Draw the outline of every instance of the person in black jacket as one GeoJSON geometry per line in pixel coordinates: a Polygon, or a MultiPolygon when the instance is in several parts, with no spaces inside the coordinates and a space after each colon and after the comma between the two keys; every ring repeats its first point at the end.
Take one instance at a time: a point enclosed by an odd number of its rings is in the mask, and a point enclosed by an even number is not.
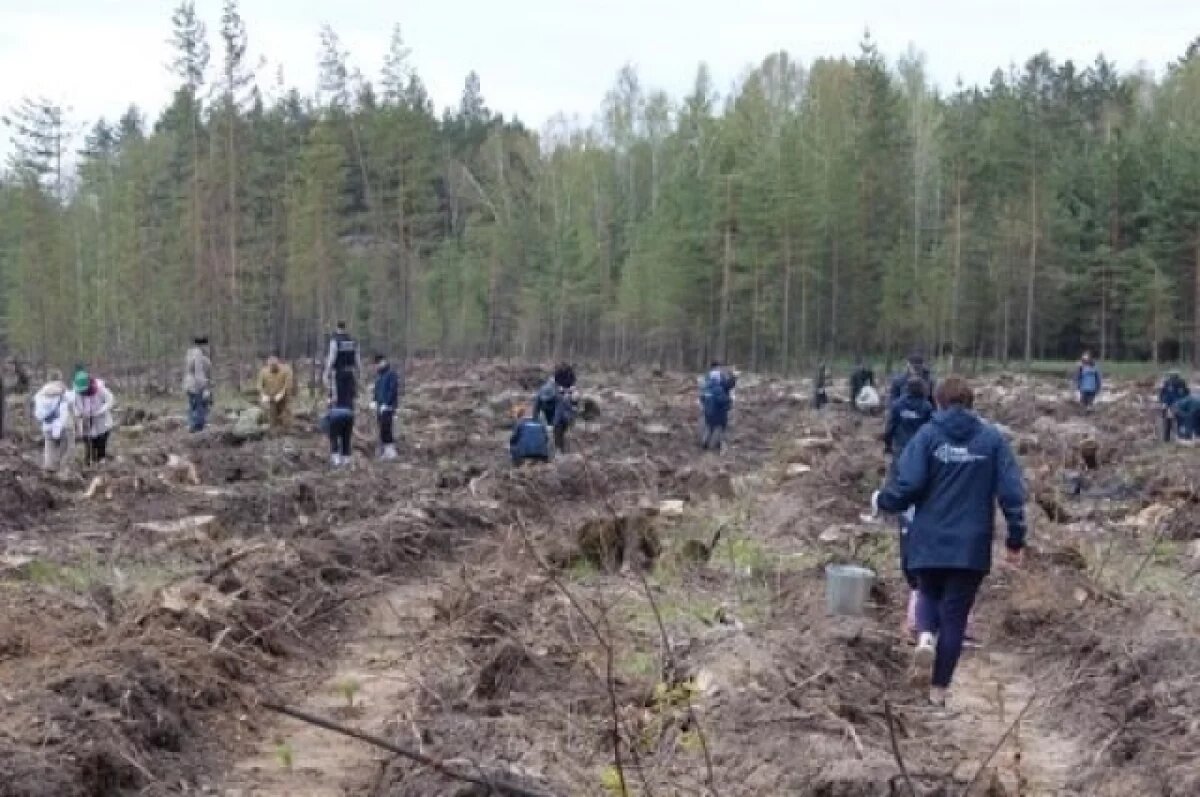
{"type": "Polygon", "coordinates": [[[937,387],[938,412],[906,446],[884,488],[873,496],[874,508],[899,513],[913,508],[908,535],[908,566],[917,578],[920,599],[917,606],[919,639],[915,659],[918,668],[932,664],[930,702],[943,706],[963,647],[969,615],[979,588],[992,565],[993,521],[997,503],[1007,521],[1008,531],[1005,546],[1010,562],[1019,563],[1026,543],[1025,492],[1021,469],[1004,435],[972,412],[974,393],[964,378],[951,376],[937,387]]]}
{"type": "Polygon", "coordinates": [[[849,382],[850,399],[851,407],[855,411],[859,410],[858,403],[858,398],[864,387],[869,385],[874,387],[874,374],[871,368],[863,362],[860,357],[856,362],[856,366],[850,377],[849,382]]]}
{"type": "Polygon", "coordinates": [[[912,377],[918,377],[926,383],[926,396],[933,396],[936,385],[934,377],[932,372],[925,362],[923,353],[917,352],[911,353],[907,359],[906,370],[895,375],[892,379],[889,390],[889,404],[898,401],[904,394],[908,380],[912,377]]]}

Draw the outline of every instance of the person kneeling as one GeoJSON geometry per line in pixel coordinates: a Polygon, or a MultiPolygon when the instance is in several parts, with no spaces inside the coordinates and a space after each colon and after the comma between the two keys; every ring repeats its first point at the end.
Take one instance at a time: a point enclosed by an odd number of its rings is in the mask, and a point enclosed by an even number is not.
{"type": "Polygon", "coordinates": [[[546,426],[539,420],[532,417],[522,406],[515,410],[516,419],[510,440],[510,453],[513,464],[518,466],[530,461],[548,462],[550,457],[549,437],[546,426]]]}

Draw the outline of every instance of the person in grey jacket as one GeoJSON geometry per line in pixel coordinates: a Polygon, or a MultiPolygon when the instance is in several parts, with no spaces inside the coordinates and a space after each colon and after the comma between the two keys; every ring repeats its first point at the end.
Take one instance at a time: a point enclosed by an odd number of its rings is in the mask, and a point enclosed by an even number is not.
{"type": "Polygon", "coordinates": [[[183,388],[188,398],[188,406],[189,428],[191,432],[202,432],[206,425],[208,410],[211,405],[212,373],[212,363],[207,353],[208,341],[206,337],[198,336],[193,340],[193,346],[188,349],[185,361],[183,388]]]}

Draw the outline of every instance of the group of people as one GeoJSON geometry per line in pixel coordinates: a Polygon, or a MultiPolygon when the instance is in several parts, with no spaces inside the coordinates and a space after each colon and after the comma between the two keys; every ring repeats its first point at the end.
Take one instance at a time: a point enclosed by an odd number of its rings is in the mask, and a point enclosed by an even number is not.
{"type": "Polygon", "coordinates": [[[61,372],[51,372],[48,380],[33,397],[33,414],[43,433],[43,467],[49,471],[57,471],[69,464],[78,442],[82,443],[85,463],[89,465],[97,464],[107,458],[109,438],[114,427],[113,413],[115,402],[113,394],[103,381],[93,376],[84,367],[77,367],[68,383],[61,372]]]}
{"type": "Polygon", "coordinates": [[[574,367],[567,363],[560,363],[535,393],[530,405],[518,404],[513,408],[514,424],[509,442],[510,456],[513,463],[519,465],[529,462],[546,462],[552,457],[551,438],[553,442],[553,452],[564,453],[568,450],[567,435],[579,412],[580,400],[574,367]]]}
{"type": "Polygon", "coordinates": [[[998,504],[1008,526],[1005,547],[1010,562],[1019,564],[1026,541],[1025,490],[1021,469],[1004,434],[974,413],[974,393],[966,379],[953,375],[938,384],[920,355],[909,356],[906,370],[892,378],[883,444],[893,460],[884,484],[871,498],[873,514],[883,511],[898,515],[901,538],[901,568],[910,587],[907,622],[909,632],[915,635],[914,672],[929,684],[928,700],[934,705],[943,707],[968,634],[969,621],[978,590],[992,565],[993,519],[998,504]]]}

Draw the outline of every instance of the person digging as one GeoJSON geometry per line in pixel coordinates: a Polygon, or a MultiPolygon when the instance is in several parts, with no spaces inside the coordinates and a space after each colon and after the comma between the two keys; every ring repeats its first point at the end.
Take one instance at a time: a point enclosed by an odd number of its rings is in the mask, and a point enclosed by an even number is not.
{"type": "Polygon", "coordinates": [[[908,565],[918,584],[918,644],[914,654],[914,673],[930,684],[929,699],[934,706],[944,706],[963,647],[969,616],[981,583],[992,567],[993,513],[998,503],[1007,523],[1006,553],[1010,563],[1019,565],[1026,544],[1025,491],[1020,466],[1001,431],[973,413],[974,392],[963,377],[951,376],[937,386],[935,394],[938,411],[931,422],[921,428],[903,451],[884,487],[872,496],[872,510],[900,513],[913,508],[908,533],[908,565]]]}

